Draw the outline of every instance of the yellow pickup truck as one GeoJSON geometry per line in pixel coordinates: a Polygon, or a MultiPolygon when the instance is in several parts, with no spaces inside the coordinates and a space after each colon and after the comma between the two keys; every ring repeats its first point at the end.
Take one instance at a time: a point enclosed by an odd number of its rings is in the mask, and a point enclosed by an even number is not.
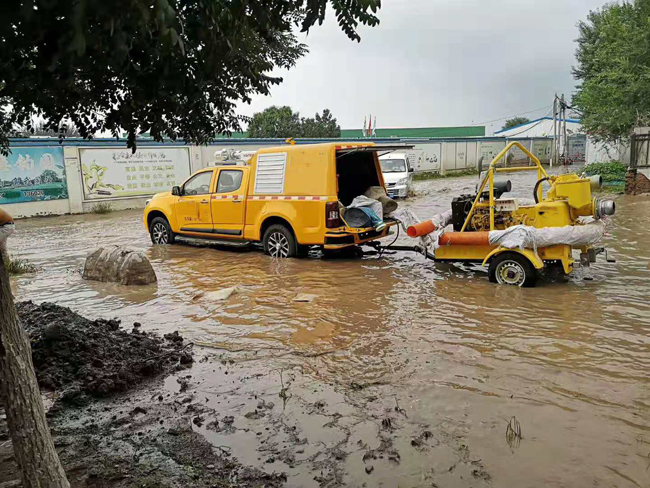
{"type": "Polygon", "coordinates": [[[202,169],[190,176],[182,185],[173,187],[172,191],[154,195],[145,207],[143,220],[154,244],[173,244],[177,235],[231,242],[262,242],[266,253],[272,256],[285,258],[306,254],[310,246],[320,246],[327,250],[339,249],[364,243],[384,237],[396,222],[390,220],[384,229],[377,231],[374,227],[350,228],[340,216],[340,206],[349,205],[356,196],[361,195],[371,186],[385,187],[377,152],[385,153],[399,149],[403,150],[405,146],[381,146],[370,143],[325,143],[309,145],[291,145],[261,149],[243,165],[224,165],[202,169]]]}

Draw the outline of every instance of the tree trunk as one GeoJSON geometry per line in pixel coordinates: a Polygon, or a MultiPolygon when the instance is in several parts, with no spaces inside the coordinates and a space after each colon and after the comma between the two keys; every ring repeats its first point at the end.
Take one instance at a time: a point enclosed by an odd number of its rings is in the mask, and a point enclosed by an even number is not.
{"type": "Polygon", "coordinates": [[[0,260],[0,384],[6,403],[6,415],[16,460],[22,472],[23,488],[66,488],[70,487],[56,452],[45,415],[45,411],[33,367],[31,349],[28,339],[19,322],[15,308],[9,280],[3,260],[0,260]]]}

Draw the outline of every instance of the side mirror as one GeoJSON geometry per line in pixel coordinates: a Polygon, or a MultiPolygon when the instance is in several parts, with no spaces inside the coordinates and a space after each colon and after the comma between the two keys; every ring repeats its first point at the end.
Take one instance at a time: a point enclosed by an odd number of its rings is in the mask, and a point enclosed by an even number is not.
{"type": "Polygon", "coordinates": [[[172,195],[176,196],[180,196],[181,194],[181,190],[179,186],[173,186],[171,191],[172,195]]]}
{"type": "Polygon", "coordinates": [[[410,173],[414,172],[414,168],[410,167],[408,170],[409,174],[410,173]]]}

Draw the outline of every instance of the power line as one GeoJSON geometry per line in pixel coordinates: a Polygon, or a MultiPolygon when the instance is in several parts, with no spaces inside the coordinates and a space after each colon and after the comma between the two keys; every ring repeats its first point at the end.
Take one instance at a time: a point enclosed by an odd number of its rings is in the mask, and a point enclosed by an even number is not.
{"type": "MultiPolygon", "coordinates": [[[[486,124],[506,119],[523,115],[528,114],[542,110],[546,109],[549,106],[545,106],[540,108],[533,110],[528,111],[517,114],[507,116],[483,122],[476,123],[474,124],[470,124],[473,126],[486,124]]],[[[551,109],[552,111],[552,107],[551,105],[551,109]]]]}

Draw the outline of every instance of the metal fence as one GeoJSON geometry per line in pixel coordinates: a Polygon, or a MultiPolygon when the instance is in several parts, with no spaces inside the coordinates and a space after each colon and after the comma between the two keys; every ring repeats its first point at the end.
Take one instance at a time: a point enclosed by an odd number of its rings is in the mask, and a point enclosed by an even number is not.
{"type": "Polygon", "coordinates": [[[632,169],[650,167],[650,133],[641,134],[633,133],[630,140],[631,144],[630,167],[632,169]]]}

